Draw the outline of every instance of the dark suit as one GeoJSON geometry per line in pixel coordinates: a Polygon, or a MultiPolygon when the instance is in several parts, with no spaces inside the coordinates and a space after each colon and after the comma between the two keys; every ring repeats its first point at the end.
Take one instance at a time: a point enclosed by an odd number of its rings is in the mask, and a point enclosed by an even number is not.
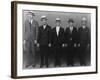
{"type": "Polygon", "coordinates": [[[51,28],[48,24],[44,30],[43,26],[41,26],[39,27],[38,40],[37,40],[40,45],[40,54],[41,62],[40,67],[43,67],[41,66],[46,65],[48,68],[48,61],[49,51],[48,51],[49,49],[48,44],[50,43],[51,39],[51,28]]]}
{"type": "Polygon", "coordinates": [[[86,60],[86,52],[85,52],[87,48],[87,45],[90,44],[90,37],[89,33],[90,35],[88,27],[82,28],[81,26],[78,30],[78,43],[80,44],[79,51],[79,55],[78,53],[79,57],[81,66],[82,65],[86,65],[85,58],[86,60]]]}
{"type": "Polygon", "coordinates": [[[74,52],[75,48],[74,50],[74,45],[77,41],[77,30],[74,26],[72,31],[71,32],[70,27],[68,27],[67,29],[66,27],[65,34],[65,38],[64,36],[65,40],[65,44],[67,44],[67,45],[66,49],[67,47],[66,52],[67,59],[66,57],[67,61],[67,65],[72,65],[72,67],[74,63],[73,62],[75,51],[74,52]]]}
{"type": "Polygon", "coordinates": [[[59,35],[57,35],[56,28],[56,27],[52,29],[52,47],[54,51],[54,52],[55,66],[59,65],[58,66],[62,65],[61,64],[61,62],[60,62],[62,51],[61,53],[63,41],[64,37],[63,38],[64,34],[64,29],[60,27],[59,31],[59,35]]]}

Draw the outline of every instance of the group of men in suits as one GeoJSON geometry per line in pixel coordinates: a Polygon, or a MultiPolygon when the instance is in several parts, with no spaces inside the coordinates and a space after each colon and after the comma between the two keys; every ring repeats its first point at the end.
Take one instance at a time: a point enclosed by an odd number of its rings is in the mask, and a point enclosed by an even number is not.
{"type": "Polygon", "coordinates": [[[61,20],[60,18],[56,18],[55,23],[56,25],[52,30],[51,26],[48,25],[47,20],[48,20],[46,16],[41,16],[41,20],[42,24],[40,27],[36,26],[37,25],[36,23],[38,22],[35,22],[35,27],[34,29],[30,29],[30,31],[28,32],[32,33],[32,35],[28,33],[28,37],[31,36],[29,41],[29,46],[31,46],[27,49],[29,49],[29,54],[31,50],[31,53],[35,53],[34,51],[32,52],[32,51],[35,47],[35,43],[36,45],[36,46],[40,48],[40,67],[43,67],[45,64],[47,68],[49,65],[49,54],[52,54],[53,57],[54,55],[54,64],[55,68],[57,66],[61,66],[61,58],[63,50],[63,48],[65,48],[64,53],[65,58],[66,56],[66,64],[69,65],[73,66],[74,64],[74,59],[73,61],[75,54],[76,56],[76,47],[78,47],[78,56],[80,64],[81,65],[86,65],[85,58],[86,53],[85,52],[87,48],[87,47],[90,43],[90,40],[89,29],[86,24],[87,24],[87,22],[86,18],[82,18],[81,24],[82,24],[80,28],[77,29],[74,25],[73,26],[74,21],[71,17],[68,21],[69,27],[68,27],[64,30],[62,26],[61,25],[61,20]],[[31,40],[31,38],[33,39],[33,33],[34,35],[36,34],[37,38],[36,38],[33,40],[31,40]],[[51,49],[52,47],[52,53],[51,53],[50,49],[51,51],[50,47],[51,49]],[[38,30],[35,29],[37,28],[38,30]],[[32,43],[30,42],[33,41],[32,43]]]}
{"type": "Polygon", "coordinates": [[[90,41],[89,30],[87,26],[86,27],[87,20],[86,22],[86,18],[83,18],[81,24],[82,22],[82,26],[77,30],[77,28],[73,25],[74,21],[73,19],[69,19],[68,21],[69,27],[64,30],[62,26],[61,27],[61,22],[60,18],[56,18],[55,22],[56,26],[52,29],[51,28],[47,23],[47,18],[46,16],[42,16],[41,19],[41,20],[43,23],[43,25],[39,27],[38,39],[37,40],[38,45],[40,45],[41,62],[40,67],[43,67],[41,66],[46,65],[48,68],[48,64],[49,54],[52,54],[53,53],[54,59],[54,66],[61,66],[61,59],[63,48],[65,48],[65,51],[64,52],[66,57],[66,61],[67,65],[69,65],[73,66],[74,64],[74,57],[76,54],[76,48],[77,46],[79,50],[78,53],[79,53],[78,56],[80,57],[78,57],[80,61],[80,65],[86,65],[85,58],[85,52],[88,44],[90,44],[89,41],[90,41]],[[51,47],[53,51],[52,52],[52,53],[50,53],[50,49],[49,48],[51,47]]]}

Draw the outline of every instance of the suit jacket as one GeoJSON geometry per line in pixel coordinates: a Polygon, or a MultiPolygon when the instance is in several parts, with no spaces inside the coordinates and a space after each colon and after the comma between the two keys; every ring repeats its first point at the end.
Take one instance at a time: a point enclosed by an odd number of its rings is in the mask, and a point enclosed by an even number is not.
{"type": "Polygon", "coordinates": [[[78,43],[85,45],[88,45],[86,44],[90,43],[90,34],[89,36],[90,32],[89,34],[89,28],[88,27],[84,28],[80,27],[78,30],[78,43]]]}
{"type": "Polygon", "coordinates": [[[72,44],[77,43],[77,28],[73,27],[73,29],[71,33],[69,26],[67,29],[66,27],[65,34],[65,38],[64,36],[65,40],[65,44],[66,43],[70,45],[71,44],[74,45],[72,44]]]}
{"type": "Polygon", "coordinates": [[[24,36],[24,40],[28,40],[27,41],[31,40],[32,41],[37,40],[38,30],[39,25],[37,21],[33,19],[32,23],[30,22],[28,21],[30,20],[26,20],[25,23],[24,36]]]}
{"type": "Polygon", "coordinates": [[[51,28],[48,24],[44,30],[43,25],[39,27],[38,36],[37,42],[41,45],[49,45],[47,44],[51,43],[51,28]]]}
{"type": "Polygon", "coordinates": [[[61,26],[59,30],[59,35],[57,36],[56,28],[55,26],[52,30],[52,46],[55,47],[61,47],[64,41],[64,30],[61,26]]]}

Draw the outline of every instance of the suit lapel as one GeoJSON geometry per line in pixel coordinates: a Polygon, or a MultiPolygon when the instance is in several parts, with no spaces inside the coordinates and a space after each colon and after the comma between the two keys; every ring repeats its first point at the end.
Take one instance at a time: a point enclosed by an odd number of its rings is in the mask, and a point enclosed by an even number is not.
{"type": "Polygon", "coordinates": [[[59,29],[58,36],[61,34],[61,26],[59,29]]]}
{"type": "Polygon", "coordinates": [[[54,32],[57,38],[56,26],[54,29],[54,32]]]}
{"type": "Polygon", "coordinates": [[[42,24],[42,31],[44,31],[45,30],[42,24]]]}

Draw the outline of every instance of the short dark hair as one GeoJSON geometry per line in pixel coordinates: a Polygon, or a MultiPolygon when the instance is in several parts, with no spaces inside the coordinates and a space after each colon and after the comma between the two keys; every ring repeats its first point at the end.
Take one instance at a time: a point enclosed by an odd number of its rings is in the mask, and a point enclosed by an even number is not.
{"type": "Polygon", "coordinates": [[[71,17],[68,21],[69,24],[70,22],[74,23],[74,21],[71,17]]]}

